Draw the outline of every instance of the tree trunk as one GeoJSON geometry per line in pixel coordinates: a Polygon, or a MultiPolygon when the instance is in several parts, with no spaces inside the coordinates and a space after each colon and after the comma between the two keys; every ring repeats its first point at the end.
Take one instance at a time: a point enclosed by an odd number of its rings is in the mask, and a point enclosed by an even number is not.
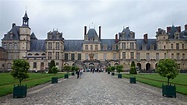
{"type": "Polygon", "coordinates": [[[168,78],[168,81],[167,82],[169,86],[169,79],[171,78],[168,78]]]}

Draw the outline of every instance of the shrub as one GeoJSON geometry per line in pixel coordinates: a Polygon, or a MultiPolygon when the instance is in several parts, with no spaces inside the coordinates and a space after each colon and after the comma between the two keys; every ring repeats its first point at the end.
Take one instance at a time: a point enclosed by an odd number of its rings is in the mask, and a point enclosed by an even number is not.
{"type": "Polygon", "coordinates": [[[30,68],[29,64],[26,60],[22,59],[15,59],[17,60],[13,60],[13,63],[11,73],[10,71],[11,74],[14,78],[19,80],[19,84],[21,87],[21,83],[23,79],[29,78],[28,71],[29,67],[30,68]]]}
{"type": "Polygon", "coordinates": [[[52,68],[53,67],[55,67],[55,62],[56,61],[52,60],[51,61],[49,64],[49,69],[48,73],[53,73],[52,68]]]}
{"type": "Polygon", "coordinates": [[[117,65],[116,68],[117,72],[120,74],[121,71],[122,73],[123,65],[117,65]]]}
{"type": "Polygon", "coordinates": [[[133,60],[131,63],[130,70],[130,74],[137,74],[135,63],[133,60]]]}

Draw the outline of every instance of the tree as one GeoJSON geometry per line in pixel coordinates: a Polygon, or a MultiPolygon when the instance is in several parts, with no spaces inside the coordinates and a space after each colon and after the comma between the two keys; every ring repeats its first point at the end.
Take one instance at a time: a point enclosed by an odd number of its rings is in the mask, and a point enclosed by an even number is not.
{"type": "Polygon", "coordinates": [[[135,63],[133,60],[131,63],[130,70],[130,74],[137,74],[135,63]]]}
{"type": "Polygon", "coordinates": [[[64,70],[68,73],[71,69],[71,66],[64,66],[64,70]]]}
{"type": "Polygon", "coordinates": [[[30,68],[29,64],[26,60],[22,59],[15,59],[17,60],[13,60],[13,63],[11,73],[10,71],[11,74],[14,78],[19,80],[19,84],[21,87],[21,83],[23,79],[29,78],[28,71],[29,67],[30,68]]]}
{"type": "Polygon", "coordinates": [[[52,71],[52,67],[55,67],[55,62],[56,61],[52,60],[51,61],[49,64],[49,72],[47,73],[54,73],[52,71]]]}
{"type": "Polygon", "coordinates": [[[121,71],[122,73],[123,65],[117,65],[116,68],[117,72],[120,74],[121,71]]]}
{"type": "Polygon", "coordinates": [[[111,67],[110,66],[105,69],[109,72],[111,71],[111,67]]]}
{"type": "Polygon", "coordinates": [[[55,73],[55,74],[59,71],[57,67],[55,66],[54,65],[51,69],[51,73],[55,73]]]}
{"type": "Polygon", "coordinates": [[[169,80],[171,79],[173,79],[178,75],[179,71],[179,66],[178,65],[174,60],[170,59],[162,59],[161,61],[160,59],[157,65],[156,71],[161,75],[159,76],[166,77],[167,77],[168,80],[167,83],[169,86],[169,80]]]}
{"type": "Polygon", "coordinates": [[[114,72],[115,68],[114,66],[111,66],[111,71],[114,72]]]}

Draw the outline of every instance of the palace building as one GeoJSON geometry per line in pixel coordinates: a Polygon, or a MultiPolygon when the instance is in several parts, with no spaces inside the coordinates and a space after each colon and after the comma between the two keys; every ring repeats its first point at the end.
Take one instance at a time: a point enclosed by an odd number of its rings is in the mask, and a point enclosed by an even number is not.
{"type": "Polygon", "coordinates": [[[49,31],[47,34],[47,38],[44,40],[37,39],[36,35],[33,33],[31,33],[31,29],[29,26],[29,18],[25,12],[23,19],[22,26],[17,26],[14,22],[12,25],[12,29],[6,33],[2,39],[2,47],[0,47],[0,55],[1,53],[0,62],[0,71],[5,70],[11,70],[12,61],[15,59],[25,59],[29,62],[30,66],[29,70],[40,71],[44,71],[48,69],[49,62],[52,60],[55,60],[56,66],[61,70],[63,70],[63,66],[68,65],[72,66],[75,65],[85,69],[89,68],[93,68],[104,69],[108,66],[112,66],[120,64],[124,66],[124,70],[129,70],[130,65],[132,61],[135,61],[138,69],[144,71],[149,71],[155,69],[159,60],[168,58],[175,59],[180,66],[180,70],[187,70],[187,25],[185,25],[185,30],[181,31],[181,26],[175,26],[167,27],[166,31],[160,28],[157,30],[155,39],[149,39],[148,34],[144,34],[142,39],[135,39],[135,32],[131,31],[129,27],[124,28],[122,31],[116,34],[114,39],[101,39],[101,26],[98,27],[98,33],[95,28],[91,28],[87,29],[87,26],[84,26],[84,40],[67,40],[63,37],[63,33],[56,30],[49,31]]]}

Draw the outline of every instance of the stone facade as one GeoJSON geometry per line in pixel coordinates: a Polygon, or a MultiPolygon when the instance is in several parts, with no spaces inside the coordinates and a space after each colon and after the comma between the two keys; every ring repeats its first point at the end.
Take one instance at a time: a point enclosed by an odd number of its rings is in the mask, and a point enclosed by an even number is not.
{"type": "Polygon", "coordinates": [[[127,27],[117,34],[116,34],[114,39],[101,39],[101,25],[98,29],[98,35],[95,28],[89,28],[87,32],[87,26],[84,26],[84,40],[67,40],[63,38],[63,33],[61,33],[56,30],[51,31],[47,33],[47,39],[43,40],[38,39],[33,32],[32,34],[29,25],[29,19],[26,13],[24,14],[22,26],[17,26],[13,22],[12,29],[6,34],[2,40],[2,46],[5,50],[2,51],[7,53],[7,60],[0,60],[0,66],[10,71],[13,58],[14,59],[27,59],[30,64],[30,70],[39,71],[43,71],[48,69],[48,65],[51,60],[55,60],[57,66],[61,71],[64,65],[76,65],[80,67],[85,69],[90,68],[95,68],[104,69],[108,66],[112,65],[111,66],[120,64],[124,66],[124,70],[129,70],[130,64],[134,60],[139,70],[149,71],[155,69],[157,64],[160,59],[164,59],[168,58],[175,59],[180,66],[180,70],[187,70],[187,25],[185,25],[185,30],[181,32],[181,28],[173,26],[167,28],[167,32],[163,29],[159,28],[156,33],[156,39],[149,39],[147,34],[144,34],[144,39],[135,39],[135,32],[132,31],[127,27]]]}

